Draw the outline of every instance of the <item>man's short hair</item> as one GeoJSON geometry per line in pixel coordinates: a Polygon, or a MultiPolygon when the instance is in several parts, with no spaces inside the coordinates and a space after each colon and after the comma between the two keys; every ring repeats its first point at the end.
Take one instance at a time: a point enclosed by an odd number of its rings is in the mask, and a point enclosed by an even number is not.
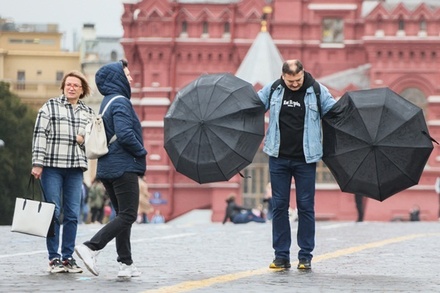
{"type": "Polygon", "coordinates": [[[284,74],[295,75],[304,70],[304,68],[302,64],[299,60],[288,60],[283,63],[282,69],[282,73],[284,74]],[[292,65],[295,65],[295,70],[293,70],[291,69],[292,65]]]}

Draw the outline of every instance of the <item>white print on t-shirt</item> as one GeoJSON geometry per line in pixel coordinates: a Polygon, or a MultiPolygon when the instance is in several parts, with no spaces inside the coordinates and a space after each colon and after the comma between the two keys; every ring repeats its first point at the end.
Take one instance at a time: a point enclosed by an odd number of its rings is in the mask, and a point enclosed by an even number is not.
{"type": "Polygon", "coordinates": [[[297,101],[288,100],[284,100],[283,103],[284,106],[293,107],[301,107],[300,103],[297,101]]]}

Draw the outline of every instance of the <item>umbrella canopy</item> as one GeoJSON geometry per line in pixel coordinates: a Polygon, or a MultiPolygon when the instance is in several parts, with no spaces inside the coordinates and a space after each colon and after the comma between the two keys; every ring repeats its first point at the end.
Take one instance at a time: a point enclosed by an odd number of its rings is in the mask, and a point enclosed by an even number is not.
{"type": "Polygon", "coordinates": [[[227,181],[252,162],[264,136],[264,117],[265,109],[256,92],[251,84],[230,74],[219,74],[203,75],[178,92],[174,101],[164,119],[164,146],[177,171],[200,183],[227,181]]]}
{"type": "Polygon", "coordinates": [[[433,149],[432,142],[428,132],[422,109],[397,94],[388,88],[375,89],[347,92],[342,97],[323,118],[323,139],[324,153],[323,160],[334,176],[342,191],[359,194],[382,201],[396,193],[417,184],[422,174],[425,165],[433,149]]]}

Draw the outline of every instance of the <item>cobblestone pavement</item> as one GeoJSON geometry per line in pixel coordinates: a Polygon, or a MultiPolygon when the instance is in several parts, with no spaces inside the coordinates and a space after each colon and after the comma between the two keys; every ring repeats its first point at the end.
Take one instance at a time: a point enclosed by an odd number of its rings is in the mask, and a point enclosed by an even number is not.
{"type": "MultiPolygon", "coordinates": [[[[10,232],[10,226],[0,226],[0,245],[2,249],[0,256],[0,292],[53,292],[57,291],[92,292],[247,292],[440,292],[440,222],[318,222],[312,271],[304,272],[296,270],[296,260],[292,257],[292,269],[283,271],[269,270],[268,266],[273,257],[271,242],[271,224],[252,223],[241,225],[213,223],[184,225],[162,224],[137,224],[132,227],[132,247],[135,264],[144,273],[140,277],[121,281],[116,277],[118,270],[114,242],[110,243],[98,256],[100,274],[97,278],[86,270],[81,274],[51,274],[47,272],[48,263],[44,239],[10,232]]],[[[77,243],[87,240],[100,228],[100,225],[81,225],[78,232],[77,243]]],[[[295,240],[292,246],[292,256],[297,254],[295,240]]],[[[293,235],[296,235],[296,223],[292,223],[293,235]]],[[[79,266],[84,265],[78,260],[79,266]]]]}

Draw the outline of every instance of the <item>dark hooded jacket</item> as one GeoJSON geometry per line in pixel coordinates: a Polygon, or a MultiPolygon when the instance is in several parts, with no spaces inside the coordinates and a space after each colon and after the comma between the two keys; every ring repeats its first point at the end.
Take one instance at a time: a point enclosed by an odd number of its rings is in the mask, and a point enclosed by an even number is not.
{"type": "Polygon", "coordinates": [[[117,140],[110,144],[108,153],[98,159],[97,172],[96,177],[100,179],[114,179],[120,177],[126,172],[138,173],[141,177],[146,172],[146,156],[147,152],[143,144],[142,129],[141,124],[135,112],[130,100],[131,94],[131,90],[129,82],[126,76],[121,62],[114,62],[101,67],[96,74],[95,79],[96,84],[99,91],[104,97],[100,107],[100,113],[111,99],[119,94],[124,97],[114,99],[104,114],[103,119],[105,127],[107,140],[108,141],[116,134],[117,140]]]}

